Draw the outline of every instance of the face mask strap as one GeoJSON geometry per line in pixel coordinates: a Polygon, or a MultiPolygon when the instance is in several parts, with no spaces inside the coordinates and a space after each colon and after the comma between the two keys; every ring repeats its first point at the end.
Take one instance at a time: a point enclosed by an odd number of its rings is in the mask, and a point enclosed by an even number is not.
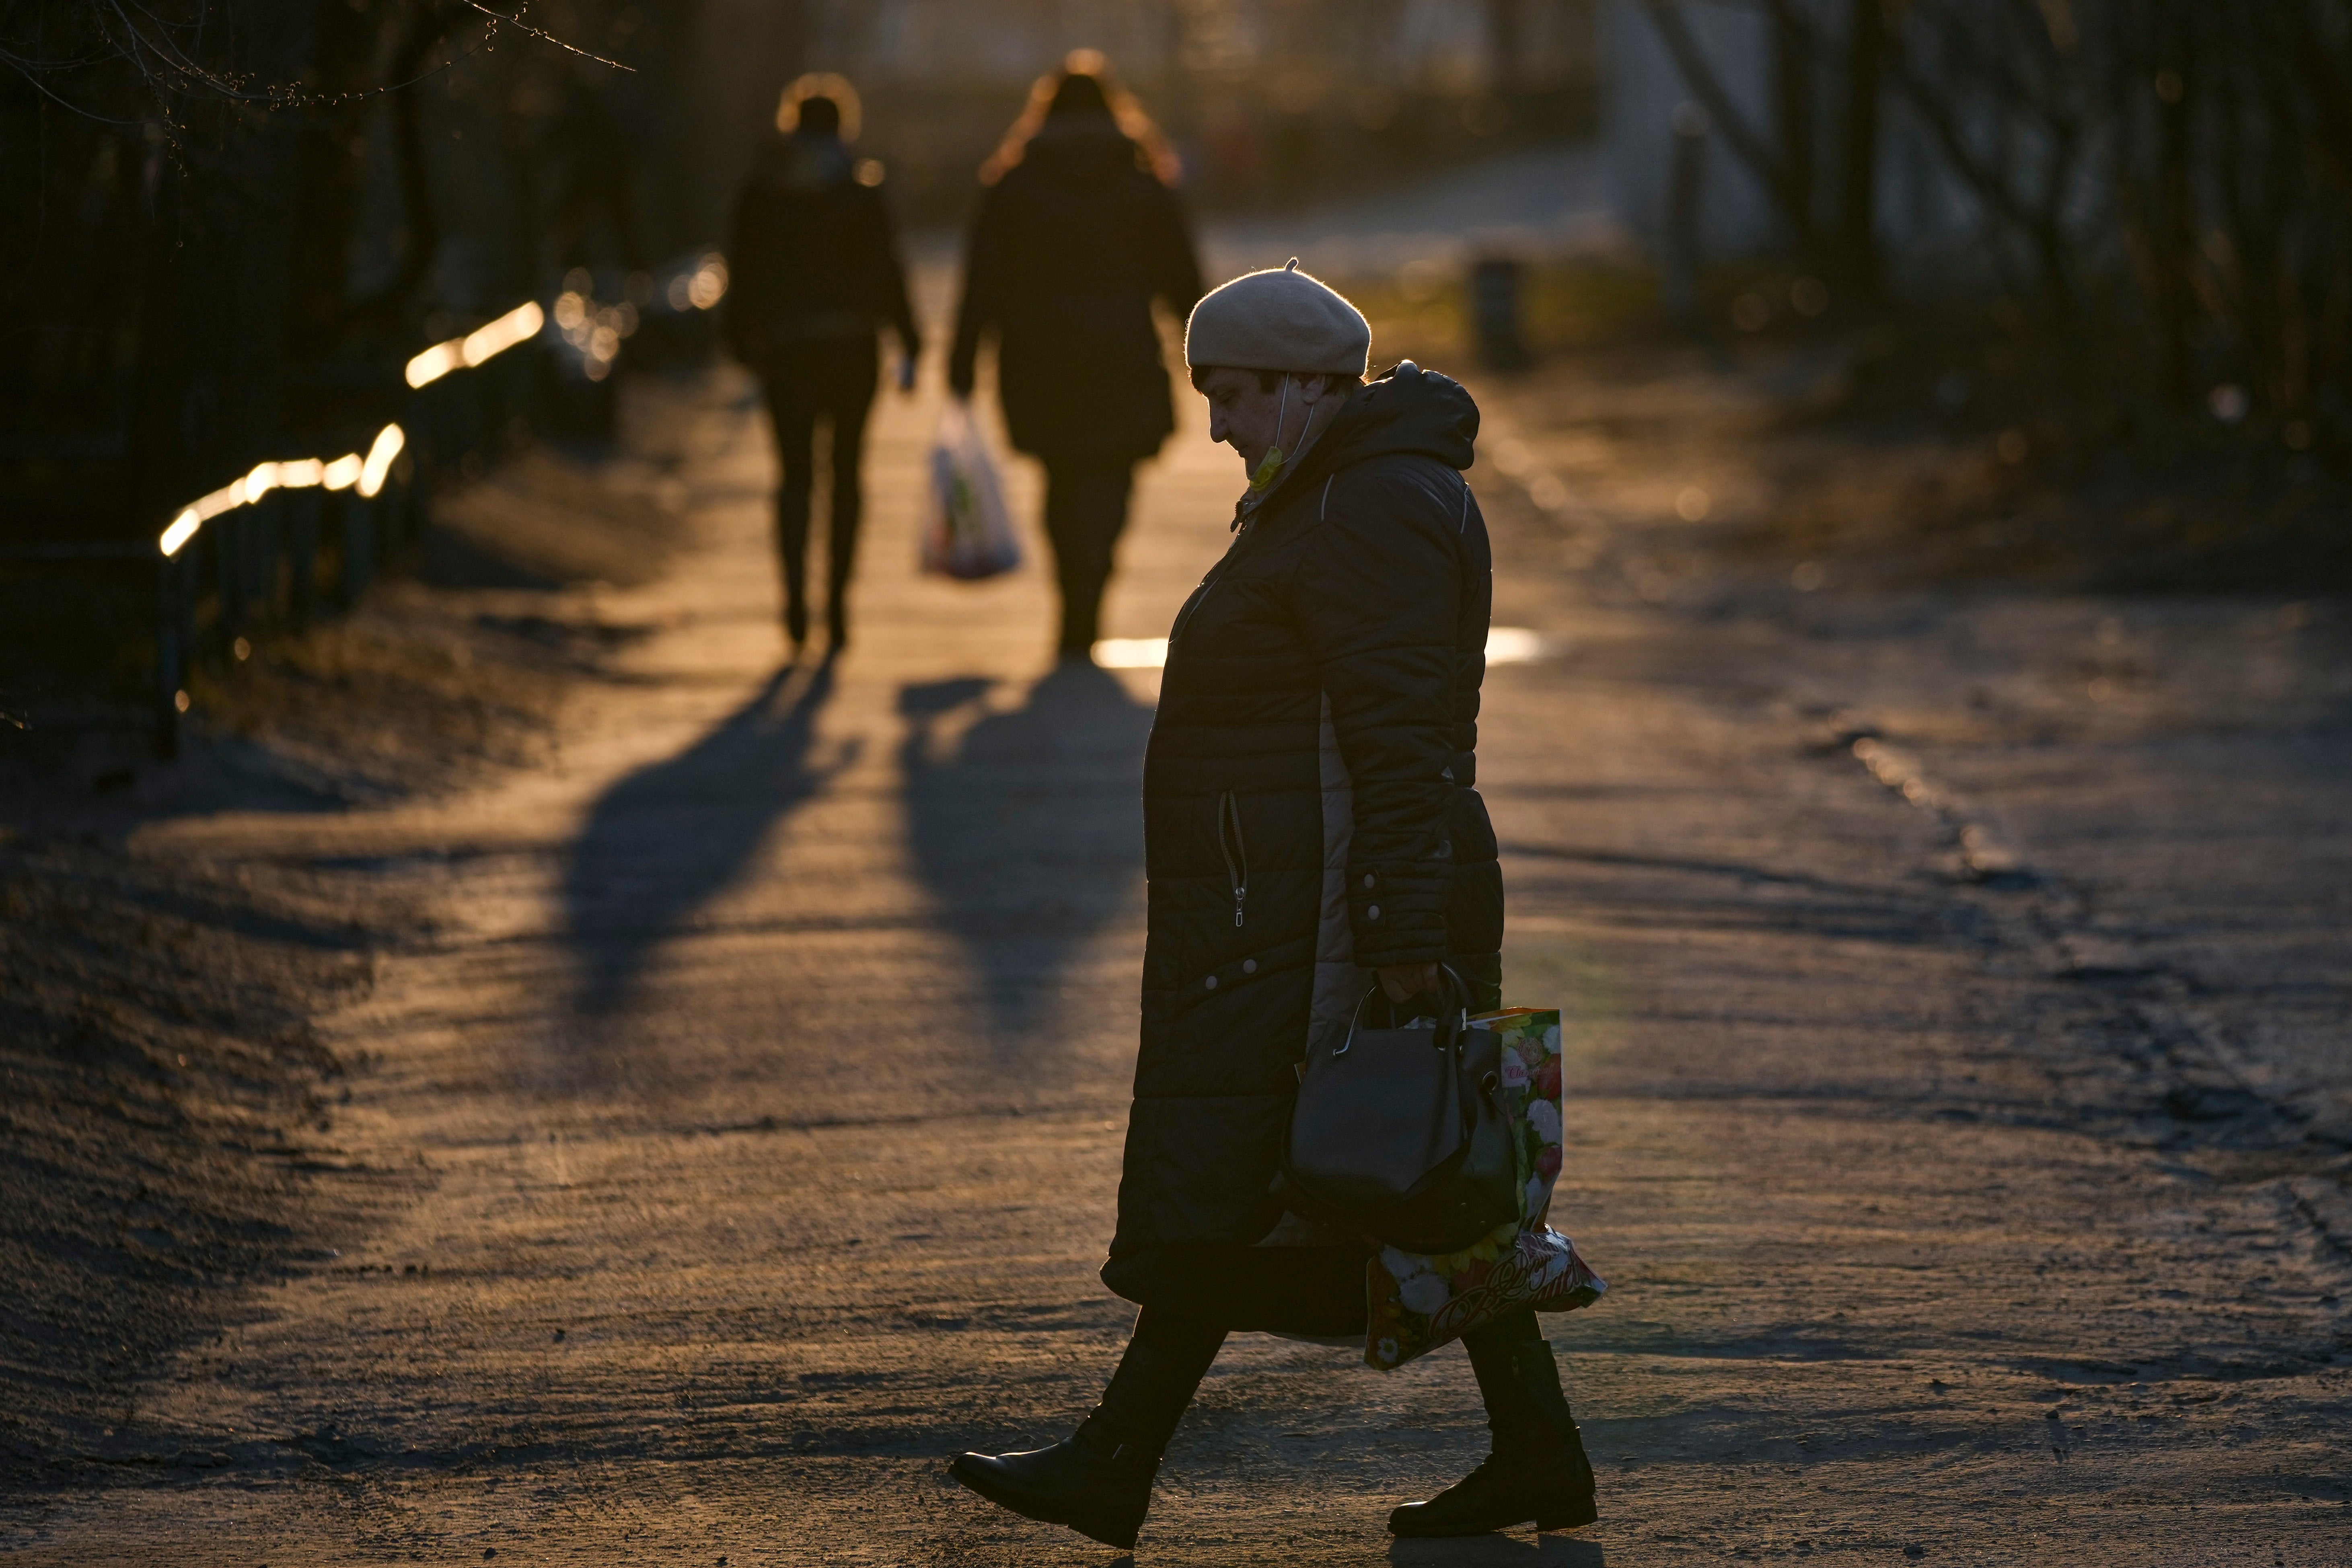
{"type": "Polygon", "coordinates": [[[1287,393],[1292,377],[1285,373],[1282,381],[1274,445],[1270,446],[1251,480],[1252,489],[1262,489],[1267,487],[1278,473],[1285,459],[1281,440],[1283,427],[1286,416],[1287,393]]]}

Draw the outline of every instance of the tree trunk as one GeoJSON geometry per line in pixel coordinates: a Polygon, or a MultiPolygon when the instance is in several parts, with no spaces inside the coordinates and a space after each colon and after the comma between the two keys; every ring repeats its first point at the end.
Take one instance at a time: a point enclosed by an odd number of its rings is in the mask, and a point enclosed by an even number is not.
{"type": "Polygon", "coordinates": [[[2178,408],[2189,409],[2196,402],[2195,373],[2189,343],[2189,322],[2192,301],[2188,272],[2195,242],[2191,166],[2191,77],[2177,16],[2170,4],[2154,6],[2152,56],[2158,67],[2153,81],[2137,84],[2137,90],[2153,90],[2157,97],[2156,195],[2152,243],[2159,376],[2164,397],[2178,408]]]}
{"type": "Polygon", "coordinates": [[[299,362],[331,358],[343,338],[351,251],[366,160],[354,141],[361,135],[372,98],[353,97],[366,90],[379,35],[378,16],[357,10],[345,0],[320,0],[312,8],[310,59],[300,79],[306,88],[334,106],[310,110],[301,121],[297,155],[297,208],[303,216],[290,236],[289,319],[289,357],[299,362]]]}
{"type": "MultiPolygon", "coordinates": [[[[1801,177],[1794,174],[1788,148],[1772,146],[1742,118],[1673,0],[1647,0],[1643,8],[1691,92],[1706,112],[1712,128],[1768,192],[1801,253],[1818,262],[1821,252],[1820,234],[1811,211],[1810,174],[1801,177]]],[[[1775,10],[1776,28],[1787,26],[1783,14],[1775,10]]]]}
{"type": "Polygon", "coordinates": [[[1885,0],[1851,0],[1847,35],[1845,118],[1842,151],[1841,245],[1846,285],[1865,300],[1876,300],[1883,284],[1875,228],[1876,192],[1880,148],[1879,112],[1885,35],[1885,0]]]}
{"type": "Polygon", "coordinates": [[[1521,86],[1523,43],[1519,0],[1486,0],[1485,10],[1490,67],[1488,74],[1489,91],[1507,102],[1515,97],[1521,86]]]}
{"type": "Polygon", "coordinates": [[[1775,5],[1770,17],[1774,114],[1777,123],[1792,240],[1806,247],[1806,237],[1819,232],[1816,190],[1815,95],[1813,89],[1814,54],[1811,39],[1786,7],[1775,5]]]}
{"type": "Polygon", "coordinates": [[[363,329],[393,330],[429,275],[440,246],[440,215],[434,197],[424,136],[422,104],[426,83],[440,79],[424,75],[425,58],[449,33],[480,13],[449,0],[425,0],[412,17],[389,62],[389,79],[399,85],[391,96],[392,130],[405,238],[394,277],[378,295],[352,306],[352,325],[363,329]]]}

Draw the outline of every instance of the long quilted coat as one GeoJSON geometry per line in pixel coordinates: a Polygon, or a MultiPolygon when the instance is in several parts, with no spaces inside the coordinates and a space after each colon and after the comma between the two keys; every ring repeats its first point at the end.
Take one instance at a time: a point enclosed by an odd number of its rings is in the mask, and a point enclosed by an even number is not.
{"type": "Polygon", "coordinates": [[[1191,240],[1177,196],[1140,165],[1138,149],[1107,116],[1050,116],[1019,163],[985,195],[968,247],[965,284],[949,363],[950,385],[968,395],[981,339],[992,330],[998,338],[998,388],[1013,446],[1049,461],[1124,466],[1156,453],[1173,426],[1170,383],[1151,303],[1157,297],[1181,321],[1202,291],[1191,240]]]}
{"type": "Polygon", "coordinates": [[[1462,471],[1471,464],[1478,411],[1457,383],[1408,363],[1350,395],[1336,420],[1245,519],[1232,545],[1178,615],[1144,774],[1149,931],[1143,978],[1141,1037],[1111,1259],[1170,1243],[1258,1243],[1283,1217],[1268,1191],[1309,1039],[1344,1024],[1379,966],[1459,958],[1491,975],[1502,934],[1502,889],[1493,830],[1475,784],[1475,727],[1491,603],[1491,556],[1482,516],[1462,471]]]}

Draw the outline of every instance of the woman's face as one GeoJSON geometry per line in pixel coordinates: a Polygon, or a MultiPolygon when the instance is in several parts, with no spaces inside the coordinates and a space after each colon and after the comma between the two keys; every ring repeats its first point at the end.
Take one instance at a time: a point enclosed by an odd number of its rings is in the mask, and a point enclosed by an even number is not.
{"type": "Polygon", "coordinates": [[[1261,387],[1257,371],[1218,367],[1204,370],[1194,383],[1209,404],[1211,439],[1231,445],[1243,458],[1246,469],[1254,474],[1270,448],[1279,444],[1286,453],[1296,450],[1314,409],[1324,397],[1324,381],[1320,376],[1278,378],[1271,390],[1261,387]]]}

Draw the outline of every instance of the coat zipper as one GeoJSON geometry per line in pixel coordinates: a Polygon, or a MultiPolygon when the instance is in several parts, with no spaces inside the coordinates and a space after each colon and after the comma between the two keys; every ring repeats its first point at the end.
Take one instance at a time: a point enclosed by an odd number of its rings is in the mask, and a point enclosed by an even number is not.
{"type": "Polygon", "coordinates": [[[1245,846],[1237,798],[1233,791],[1225,791],[1221,797],[1219,811],[1219,845],[1224,856],[1234,901],[1234,924],[1237,929],[1244,926],[1248,872],[1245,846]]]}
{"type": "MultiPolygon", "coordinates": [[[[1255,531],[1255,521],[1248,530],[1241,530],[1238,511],[1235,525],[1238,535],[1226,552],[1204,577],[1181,607],[1171,628],[1170,638],[1171,648],[1181,637],[1189,621],[1234,562],[1254,537],[1255,531]]],[[[1328,507],[1331,485],[1337,475],[1327,476],[1318,507],[1318,521],[1328,519],[1328,507]]],[[[1469,493],[1465,480],[1465,494],[1469,493]]]]}
{"type": "Polygon", "coordinates": [[[1181,609],[1171,632],[1170,640],[1171,647],[1180,640],[1189,621],[1219,581],[1238,549],[1237,544],[1204,578],[1194,593],[1181,609]]]}
{"type": "Polygon", "coordinates": [[[1234,540],[1226,552],[1204,576],[1202,582],[1181,607],[1171,630],[1170,640],[1171,647],[1180,640],[1189,621],[1241,554],[1250,544],[1254,535],[1252,531],[1244,531],[1234,540]]]}

